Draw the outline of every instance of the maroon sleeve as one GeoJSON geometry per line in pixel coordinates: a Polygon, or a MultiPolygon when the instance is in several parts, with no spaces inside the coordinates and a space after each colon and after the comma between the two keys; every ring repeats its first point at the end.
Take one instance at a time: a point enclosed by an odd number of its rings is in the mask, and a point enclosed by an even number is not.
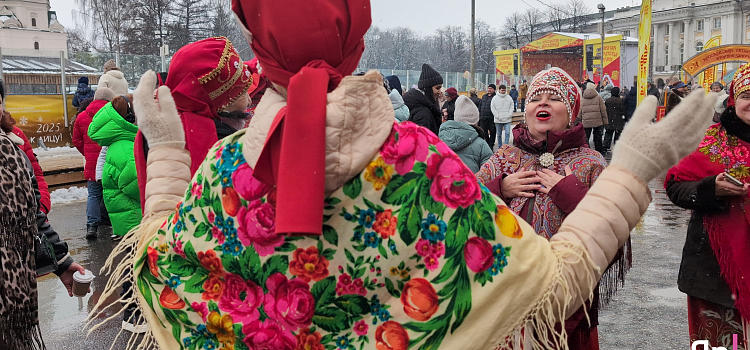
{"type": "Polygon", "coordinates": [[[139,130],[136,135],[134,143],[134,156],[136,168],[140,198],[142,212],[145,211],[145,188],[147,176],[146,169],[146,153],[145,153],[143,136],[140,130],[139,130]]]}
{"type": "Polygon", "coordinates": [[[13,129],[13,133],[20,137],[24,142],[24,144],[20,146],[21,150],[27,155],[32,165],[34,173],[38,183],[38,187],[41,195],[40,202],[40,209],[46,214],[48,214],[51,207],[51,199],[47,183],[44,178],[43,171],[34,153],[30,142],[23,132],[19,128],[14,126],[13,129]]]}
{"type": "Polygon", "coordinates": [[[506,174],[500,174],[502,175],[498,176],[491,180],[485,185],[490,191],[491,192],[499,197],[505,201],[505,199],[502,193],[502,180],[508,175],[506,174]]]}
{"type": "Polygon", "coordinates": [[[579,181],[575,175],[570,175],[565,177],[551,188],[548,195],[549,195],[555,205],[559,207],[564,213],[568,214],[572,212],[588,191],[589,187],[579,181]]]}

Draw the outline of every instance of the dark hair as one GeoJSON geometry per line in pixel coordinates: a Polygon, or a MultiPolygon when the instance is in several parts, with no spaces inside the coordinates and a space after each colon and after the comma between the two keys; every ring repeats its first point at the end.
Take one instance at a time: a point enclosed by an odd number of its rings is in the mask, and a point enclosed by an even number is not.
{"type": "Polygon", "coordinates": [[[506,85],[502,84],[504,85],[500,85],[499,87],[499,90],[507,89],[506,85]]]}
{"type": "Polygon", "coordinates": [[[432,86],[428,87],[425,87],[420,89],[424,94],[427,99],[434,105],[437,107],[439,106],[438,103],[438,101],[436,101],[432,91],[432,86]]]}
{"type": "Polygon", "coordinates": [[[111,102],[113,107],[117,113],[127,121],[133,124],[135,124],[136,119],[132,109],[131,103],[132,99],[132,95],[124,96],[126,95],[122,95],[114,98],[111,102]]]}
{"type": "Polygon", "coordinates": [[[611,90],[611,95],[614,96],[619,97],[620,92],[620,88],[618,87],[613,87],[611,90]]]}
{"type": "Polygon", "coordinates": [[[2,98],[3,102],[5,99],[5,91],[4,84],[3,80],[0,80],[0,98],[2,98]]]}
{"type": "Polygon", "coordinates": [[[494,84],[490,84],[489,83],[488,88],[491,88],[496,89],[496,85],[494,84]]]}
{"type": "Polygon", "coordinates": [[[82,112],[86,110],[86,109],[90,104],[90,103],[94,101],[94,98],[92,97],[86,99],[81,102],[80,103],[76,114],[80,114],[82,112]]]}

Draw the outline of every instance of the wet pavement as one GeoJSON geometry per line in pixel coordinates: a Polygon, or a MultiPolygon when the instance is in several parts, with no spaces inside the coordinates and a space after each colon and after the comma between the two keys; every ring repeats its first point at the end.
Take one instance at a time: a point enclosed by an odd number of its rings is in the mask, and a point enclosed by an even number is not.
{"type": "MultiPolygon", "coordinates": [[[[633,267],[627,275],[625,284],[607,307],[600,311],[599,334],[601,349],[689,349],[688,338],[686,304],[686,296],[677,290],[676,283],[682,248],[687,230],[689,212],[671,204],[663,191],[661,179],[650,182],[654,199],[641,222],[632,233],[633,257],[633,267]]],[[[121,319],[112,320],[88,336],[83,329],[85,317],[97,301],[106,282],[106,276],[99,276],[99,271],[115,244],[109,239],[109,235],[100,235],[98,241],[85,241],[85,201],[55,205],[50,216],[51,223],[68,243],[73,257],[98,276],[92,284],[93,292],[83,299],[81,309],[77,298],[70,298],[62,285],[54,275],[39,280],[40,320],[45,342],[50,350],[90,350],[109,349],[120,329],[121,319]]],[[[122,335],[112,349],[124,349],[127,340],[122,335]]]]}

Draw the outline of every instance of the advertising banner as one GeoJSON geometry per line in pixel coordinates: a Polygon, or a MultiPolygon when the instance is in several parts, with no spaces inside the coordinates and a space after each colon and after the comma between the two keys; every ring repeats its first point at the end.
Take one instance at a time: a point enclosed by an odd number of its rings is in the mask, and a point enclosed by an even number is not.
{"type": "MultiPolygon", "coordinates": [[[[604,65],[603,63],[605,85],[611,81],[614,86],[620,86],[620,47],[621,43],[618,41],[605,42],[604,45],[604,65]]],[[[598,83],[600,75],[600,68],[596,67],[593,75],[594,81],[598,83]]],[[[601,44],[593,44],[594,51],[600,56],[601,44]]],[[[598,60],[594,60],[594,64],[601,64],[598,60]]]]}
{"type": "Polygon", "coordinates": [[[683,64],[683,69],[692,76],[701,70],[704,70],[700,84],[707,91],[712,83],[718,79],[718,67],[715,66],[710,68],[719,58],[721,54],[709,49],[711,49],[719,47],[721,43],[721,35],[719,35],[711,38],[705,42],[703,51],[683,64]]]}
{"type": "Polygon", "coordinates": [[[500,81],[506,81],[510,78],[508,77],[514,74],[514,54],[508,54],[504,55],[500,55],[496,56],[496,69],[497,79],[500,81]]]}
{"type": "MultiPolygon", "coordinates": [[[[16,122],[16,126],[22,130],[29,140],[33,147],[37,147],[39,141],[43,142],[47,147],[71,146],[71,137],[72,123],[69,129],[65,127],[62,95],[6,95],[5,110],[11,113],[16,122]]],[[[73,95],[67,95],[68,116],[72,119],[76,114],[76,108],[71,105],[73,95]]]]}
{"type": "Polygon", "coordinates": [[[528,44],[521,48],[521,51],[526,52],[557,49],[570,47],[581,46],[583,45],[583,40],[555,33],[550,33],[528,44]]]}
{"type": "Polygon", "coordinates": [[[638,39],[639,37],[639,62],[637,80],[638,80],[637,87],[637,96],[638,105],[647,96],[647,80],[650,72],[649,71],[650,64],[649,59],[652,27],[651,23],[652,11],[652,7],[651,0],[643,0],[642,3],[641,8],[638,39]]]}

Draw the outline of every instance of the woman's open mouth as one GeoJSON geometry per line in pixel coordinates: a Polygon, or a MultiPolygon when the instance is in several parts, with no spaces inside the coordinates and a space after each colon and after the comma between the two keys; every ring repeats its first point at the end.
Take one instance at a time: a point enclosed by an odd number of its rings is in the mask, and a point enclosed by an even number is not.
{"type": "Polygon", "coordinates": [[[537,120],[542,121],[546,121],[550,119],[551,117],[550,113],[545,111],[539,111],[536,115],[537,120]]]}

